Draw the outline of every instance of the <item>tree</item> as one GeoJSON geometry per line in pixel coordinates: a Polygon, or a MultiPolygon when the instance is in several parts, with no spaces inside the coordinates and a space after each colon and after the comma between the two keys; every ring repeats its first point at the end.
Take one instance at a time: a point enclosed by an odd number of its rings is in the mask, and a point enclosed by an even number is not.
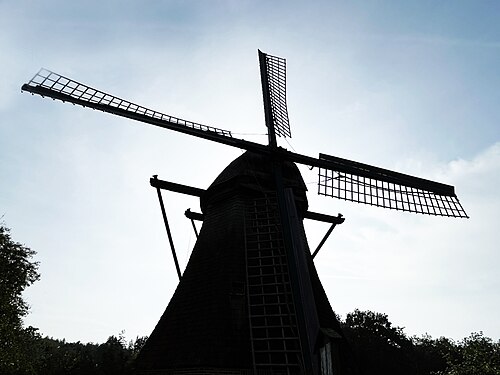
{"type": "Polygon", "coordinates": [[[491,338],[485,337],[482,332],[477,333],[472,333],[469,337],[465,338],[456,346],[455,350],[444,353],[448,366],[446,370],[436,373],[438,375],[500,375],[500,341],[494,342],[491,338]]]}
{"type": "Polygon", "coordinates": [[[417,365],[417,374],[437,374],[447,369],[448,365],[446,357],[455,358],[457,355],[457,346],[453,340],[443,337],[436,339],[434,339],[427,334],[421,337],[413,337],[414,349],[414,358],[417,365]]]}
{"type": "Polygon", "coordinates": [[[495,342],[491,339],[484,336],[482,332],[472,334],[458,343],[444,337],[434,339],[427,335],[420,338],[408,338],[400,327],[393,326],[386,315],[369,311],[362,311],[356,310],[348,315],[342,324],[344,332],[357,358],[360,374],[381,375],[401,374],[410,375],[500,375],[500,341],[495,342]]]}
{"type": "Polygon", "coordinates": [[[26,288],[39,279],[38,263],[31,260],[36,253],[29,248],[12,240],[9,229],[4,224],[0,222],[0,373],[5,374],[15,373],[20,374],[33,372],[33,365],[31,356],[29,355],[32,344],[38,338],[36,330],[32,327],[23,328],[23,318],[28,313],[29,307],[22,297],[22,293],[26,288]]]}
{"type": "Polygon", "coordinates": [[[387,315],[370,311],[361,311],[357,309],[354,312],[347,314],[345,321],[342,325],[344,332],[354,351],[361,374],[371,374],[375,375],[380,374],[388,375],[395,374],[416,374],[416,366],[413,354],[414,347],[411,339],[407,338],[402,328],[393,326],[389,320],[387,315]]]}

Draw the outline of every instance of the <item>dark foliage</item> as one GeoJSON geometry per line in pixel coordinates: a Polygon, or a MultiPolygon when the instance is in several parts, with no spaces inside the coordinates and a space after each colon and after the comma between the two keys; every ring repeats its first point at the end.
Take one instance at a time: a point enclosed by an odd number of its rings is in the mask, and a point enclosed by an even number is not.
{"type": "Polygon", "coordinates": [[[357,359],[359,370],[362,374],[382,374],[386,375],[399,374],[412,374],[408,370],[414,367],[413,344],[411,340],[405,336],[401,328],[392,326],[388,319],[387,315],[368,311],[363,312],[356,309],[353,313],[349,313],[343,323],[344,332],[350,343],[357,359]]]}
{"type": "Polygon", "coordinates": [[[458,343],[446,338],[433,339],[429,336],[417,337],[407,337],[404,333],[402,328],[392,325],[388,319],[387,315],[368,311],[355,310],[353,313],[349,313],[343,322],[343,328],[356,358],[359,369],[360,375],[391,375],[395,374],[416,375],[500,375],[500,341],[494,342],[489,338],[484,337],[482,333],[474,333],[458,343]]]}
{"type": "Polygon", "coordinates": [[[12,240],[9,229],[0,223],[0,374],[29,373],[33,372],[33,365],[30,349],[37,337],[34,327],[23,328],[22,318],[28,313],[28,306],[22,297],[22,292],[39,278],[38,269],[38,263],[31,260],[35,252],[21,244],[12,240]]]}
{"type": "Polygon", "coordinates": [[[437,373],[436,375],[500,375],[500,341],[494,342],[489,338],[485,337],[481,331],[480,333],[472,333],[469,337],[465,338],[457,344],[452,347],[448,347],[443,351],[443,355],[446,359],[447,365],[446,369],[437,373]]]}
{"type": "Polygon", "coordinates": [[[38,374],[57,375],[82,375],[86,374],[93,375],[113,375],[123,374],[125,375],[134,373],[134,361],[139,351],[142,347],[146,339],[145,337],[138,338],[134,341],[126,343],[122,333],[118,337],[114,336],[110,336],[106,342],[102,344],[89,343],[85,344],[79,342],[73,343],[68,343],[63,340],[58,340],[50,338],[40,338],[36,344],[37,352],[37,361],[34,373],[38,374]]]}

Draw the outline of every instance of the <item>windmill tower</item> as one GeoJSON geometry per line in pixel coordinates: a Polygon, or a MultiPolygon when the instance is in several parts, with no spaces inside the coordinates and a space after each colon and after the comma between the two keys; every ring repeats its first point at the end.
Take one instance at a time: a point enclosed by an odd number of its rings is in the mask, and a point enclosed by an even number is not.
{"type": "Polygon", "coordinates": [[[41,70],[21,90],[95,109],[246,150],[244,154],[232,162],[206,190],[160,180],[155,175],[149,183],[157,189],[169,238],[170,232],[159,189],[167,189],[200,197],[202,214],[191,214],[191,218],[203,219],[203,225],[189,262],[182,276],[172,247],[180,282],[167,308],[138,358],[138,372],[148,374],[346,374],[352,371],[348,350],[337,320],[317,274],[304,232],[303,219],[314,219],[331,223],[330,233],[334,226],[343,222],[343,217],[308,212],[306,187],[294,162],[318,168],[318,194],[397,210],[440,216],[467,217],[451,186],[324,154],[314,158],[292,152],[277,146],[277,137],[291,137],[286,104],[286,89],[285,60],[259,51],[259,58],[268,144],[264,145],[232,137],[231,132],[169,116],[102,92],[47,70],[41,70]]]}

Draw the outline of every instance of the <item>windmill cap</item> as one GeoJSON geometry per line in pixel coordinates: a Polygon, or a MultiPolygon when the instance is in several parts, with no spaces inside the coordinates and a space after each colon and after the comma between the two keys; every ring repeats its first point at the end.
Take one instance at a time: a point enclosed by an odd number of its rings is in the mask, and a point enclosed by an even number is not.
{"type": "MultiPolygon", "coordinates": [[[[226,167],[213,182],[202,197],[200,204],[202,210],[205,214],[210,205],[214,205],[218,202],[236,194],[238,194],[252,198],[259,197],[271,191],[275,191],[275,180],[273,172],[273,163],[268,156],[247,151],[237,158],[226,167]]],[[[303,212],[307,211],[308,205],[306,194],[307,188],[297,167],[294,163],[288,162],[283,162],[283,184],[285,188],[292,188],[295,196],[296,205],[299,215],[303,216],[303,212]]]]}

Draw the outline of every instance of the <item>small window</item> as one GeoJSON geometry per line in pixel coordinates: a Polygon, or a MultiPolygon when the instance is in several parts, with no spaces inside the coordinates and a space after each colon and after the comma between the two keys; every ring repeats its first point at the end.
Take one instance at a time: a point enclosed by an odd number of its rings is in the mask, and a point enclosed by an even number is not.
{"type": "Polygon", "coordinates": [[[332,357],[331,352],[331,343],[327,342],[324,346],[320,348],[321,370],[321,375],[333,375],[332,357]]]}

